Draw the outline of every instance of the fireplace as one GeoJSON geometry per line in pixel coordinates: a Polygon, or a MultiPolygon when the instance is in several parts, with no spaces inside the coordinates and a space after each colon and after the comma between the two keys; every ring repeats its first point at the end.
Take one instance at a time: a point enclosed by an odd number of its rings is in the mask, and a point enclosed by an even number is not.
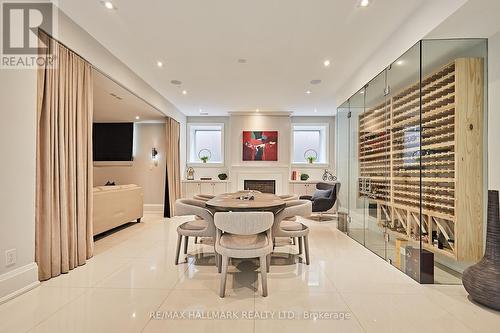
{"type": "Polygon", "coordinates": [[[259,191],[263,193],[270,193],[275,194],[276,188],[276,181],[274,180],[244,180],[244,189],[247,190],[254,190],[259,191]]]}

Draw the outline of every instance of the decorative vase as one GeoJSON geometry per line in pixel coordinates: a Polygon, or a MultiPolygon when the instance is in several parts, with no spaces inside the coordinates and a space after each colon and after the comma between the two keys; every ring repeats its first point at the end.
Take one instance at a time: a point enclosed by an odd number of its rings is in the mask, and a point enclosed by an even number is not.
{"type": "Polygon", "coordinates": [[[488,193],[488,207],[486,245],[485,254],[483,258],[476,264],[467,268],[464,272],[462,278],[464,287],[470,295],[471,299],[490,308],[500,311],[500,228],[499,205],[499,192],[491,189],[488,193]]]}

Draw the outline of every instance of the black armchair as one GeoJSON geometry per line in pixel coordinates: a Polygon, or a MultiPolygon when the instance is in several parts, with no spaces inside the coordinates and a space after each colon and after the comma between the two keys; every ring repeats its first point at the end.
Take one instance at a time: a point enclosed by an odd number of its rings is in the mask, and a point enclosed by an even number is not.
{"type": "Polygon", "coordinates": [[[311,196],[300,196],[299,199],[308,200],[312,201],[312,212],[316,212],[320,213],[320,222],[322,219],[322,214],[327,211],[331,209],[335,204],[337,199],[337,195],[340,187],[340,183],[331,184],[325,183],[318,183],[316,186],[316,192],[311,196]]]}

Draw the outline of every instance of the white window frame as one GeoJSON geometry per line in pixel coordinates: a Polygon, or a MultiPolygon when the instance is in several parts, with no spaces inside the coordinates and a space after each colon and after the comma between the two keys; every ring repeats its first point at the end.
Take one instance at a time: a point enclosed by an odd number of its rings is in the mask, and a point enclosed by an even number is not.
{"type": "Polygon", "coordinates": [[[223,167],[225,163],[225,138],[224,123],[187,123],[187,143],[186,152],[187,166],[198,167],[223,167]],[[209,161],[206,163],[199,161],[195,161],[194,158],[196,153],[193,146],[195,144],[194,139],[195,131],[198,129],[206,129],[221,130],[221,157],[222,161],[213,162],[209,161]]]}
{"type": "Polygon", "coordinates": [[[329,124],[319,123],[292,123],[290,139],[290,159],[292,167],[311,168],[328,168],[330,165],[330,160],[329,149],[330,145],[329,124]],[[304,158],[304,162],[295,162],[294,159],[294,131],[299,130],[319,130],[324,138],[321,149],[324,150],[325,162],[317,162],[310,164],[304,158]]]}

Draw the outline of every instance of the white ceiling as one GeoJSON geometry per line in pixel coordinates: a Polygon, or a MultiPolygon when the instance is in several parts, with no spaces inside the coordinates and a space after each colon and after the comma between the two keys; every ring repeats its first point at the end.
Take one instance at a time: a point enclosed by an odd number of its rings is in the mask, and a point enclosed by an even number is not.
{"type": "Polygon", "coordinates": [[[94,122],[152,122],[165,121],[165,115],[151,106],[135,95],[98,71],[94,71],[94,107],[93,118],[94,122]],[[135,119],[138,115],[139,119],[135,119]]]}
{"type": "Polygon", "coordinates": [[[109,10],[103,7],[99,0],[59,0],[59,7],[75,21],[184,113],[188,115],[198,115],[200,109],[212,116],[234,111],[290,111],[297,115],[318,115],[333,114],[335,110],[335,92],[342,84],[425,0],[376,0],[367,8],[357,8],[357,0],[182,0],[149,0],[137,1],[113,0],[118,10],[109,10]],[[182,87],[171,85],[170,80],[183,81],[182,87]],[[324,59],[330,59],[332,64],[328,69],[323,66],[324,59]],[[310,81],[316,79],[323,80],[320,85],[311,85],[310,81]],[[163,61],[163,69],[156,66],[157,60],[163,61]],[[247,59],[246,65],[238,63],[239,58],[247,59]],[[188,95],[181,94],[184,88],[188,95]]]}

